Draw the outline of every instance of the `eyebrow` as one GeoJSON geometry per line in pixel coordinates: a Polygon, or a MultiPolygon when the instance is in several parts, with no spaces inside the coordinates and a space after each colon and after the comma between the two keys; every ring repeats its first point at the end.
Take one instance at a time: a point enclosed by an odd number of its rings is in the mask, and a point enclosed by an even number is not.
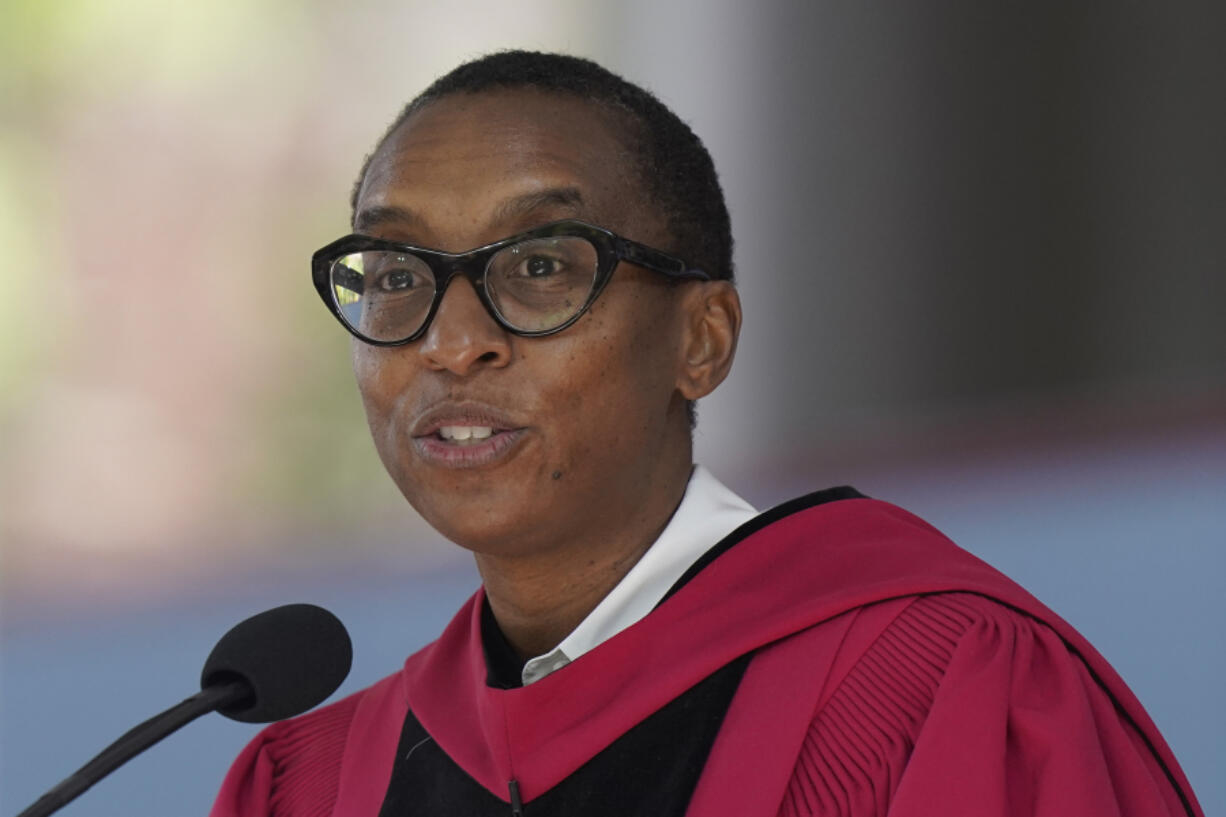
{"type": "MultiPolygon", "coordinates": [[[[519,220],[539,209],[560,208],[570,211],[566,215],[577,216],[584,212],[584,198],[576,187],[562,187],[543,190],[512,197],[500,203],[494,212],[492,222],[497,223],[519,220]]],[[[392,224],[400,226],[423,226],[426,220],[414,210],[394,205],[376,205],[361,209],[355,216],[353,226],[356,231],[365,232],[375,228],[392,224]]]]}
{"type": "Polygon", "coordinates": [[[569,211],[568,215],[577,215],[583,213],[584,201],[581,192],[576,187],[548,188],[547,189],[510,198],[502,203],[495,212],[494,220],[498,222],[511,221],[524,217],[539,209],[550,208],[563,208],[569,211]]]}
{"type": "Polygon", "coordinates": [[[355,215],[353,226],[356,231],[367,231],[373,228],[390,224],[409,225],[420,225],[423,220],[417,213],[409,209],[391,205],[379,205],[364,208],[355,215]]]}

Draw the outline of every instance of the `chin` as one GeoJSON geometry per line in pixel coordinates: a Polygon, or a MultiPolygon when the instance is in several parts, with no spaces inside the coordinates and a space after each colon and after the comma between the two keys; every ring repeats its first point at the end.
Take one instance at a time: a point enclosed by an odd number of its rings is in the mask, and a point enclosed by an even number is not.
{"type": "Polygon", "coordinates": [[[429,525],[454,544],[475,553],[494,555],[508,555],[516,550],[514,542],[521,539],[524,530],[539,530],[540,526],[525,516],[524,503],[513,501],[494,502],[489,496],[457,501],[455,491],[436,499],[421,492],[402,491],[410,503],[429,525]]]}
{"type": "Polygon", "coordinates": [[[454,544],[476,555],[495,557],[508,557],[526,554],[533,549],[532,544],[524,542],[511,531],[518,526],[511,525],[478,527],[461,523],[453,526],[437,524],[427,519],[445,538],[454,544]]]}

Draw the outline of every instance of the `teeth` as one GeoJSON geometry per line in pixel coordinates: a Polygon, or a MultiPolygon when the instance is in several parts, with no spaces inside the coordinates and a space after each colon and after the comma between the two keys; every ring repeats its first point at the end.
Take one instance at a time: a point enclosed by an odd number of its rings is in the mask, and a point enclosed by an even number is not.
{"type": "Polygon", "coordinates": [[[493,429],[487,426],[444,426],[439,429],[439,436],[444,439],[459,442],[484,440],[491,436],[493,429]]]}

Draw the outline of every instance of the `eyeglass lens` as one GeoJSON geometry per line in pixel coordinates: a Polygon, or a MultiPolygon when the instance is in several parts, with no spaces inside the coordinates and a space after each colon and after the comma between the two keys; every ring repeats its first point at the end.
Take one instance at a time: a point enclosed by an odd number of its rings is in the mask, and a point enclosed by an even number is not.
{"type": "MultiPolygon", "coordinates": [[[[572,318],[584,306],[596,282],[598,261],[597,249],[586,239],[574,236],[560,236],[525,240],[498,250],[487,263],[484,279],[485,294],[504,323],[517,330],[535,332],[557,328],[572,318]]],[[[435,272],[423,259],[411,254],[388,250],[372,250],[344,255],[331,263],[331,289],[344,321],[360,334],[375,341],[401,341],[417,332],[427,320],[438,284],[435,272]]]]}

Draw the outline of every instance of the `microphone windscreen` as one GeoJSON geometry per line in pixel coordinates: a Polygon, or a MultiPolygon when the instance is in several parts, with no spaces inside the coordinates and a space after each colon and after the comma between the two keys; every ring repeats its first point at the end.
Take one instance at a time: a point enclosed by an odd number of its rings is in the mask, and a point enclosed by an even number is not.
{"type": "Polygon", "coordinates": [[[294,716],[314,707],[334,692],[348,674],[352,659],[352,645],[343,624],[328,610],[309,604],[291,604],[269,610],[242,621],[221,638],[205,662],[201,678],[202,689],[242,679],[250,686],[251,695],[219,710],[223,715],[238,721],[253,723],[271,722],[294,716]]]}

